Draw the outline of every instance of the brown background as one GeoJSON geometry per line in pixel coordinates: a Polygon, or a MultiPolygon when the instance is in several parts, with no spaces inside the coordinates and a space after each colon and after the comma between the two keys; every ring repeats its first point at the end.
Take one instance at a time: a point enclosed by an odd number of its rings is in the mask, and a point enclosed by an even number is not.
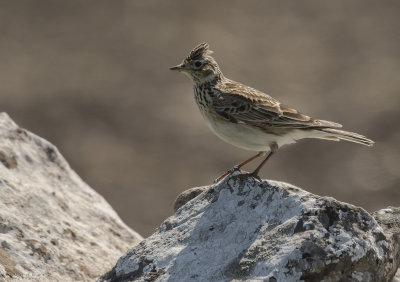
{"type": "Polygon", "coordinates": [[[215,52],[215,56],[226,76],[267,92],[285,103],[313,116],[342,123],[346,129],[364,134],[376,141],[376,146],[370,148],[350,143],[307,140],[281,150],[262,171],[262,177],[289,182],[321,195],[328,195],[363,207],[371,211],[390,205],[400,206],[400,131],[400,35],[400,1],[319,1],[71,1],[12,1],[0,0],[0,83],[1,111],[7,111],[18,124],[55,143],[75,170],[93,187],[107,199],[128,224],[143,235],[148,235],[171,213],[172,203],[177,194],[190,187],[208,184],[222,172],[254,153],[240,150],[222,142],[207,129],[194,103],[191,83],[185,76],[167,70],[171,66],[179,63],[196,44],[206,40],[215,52]]]}

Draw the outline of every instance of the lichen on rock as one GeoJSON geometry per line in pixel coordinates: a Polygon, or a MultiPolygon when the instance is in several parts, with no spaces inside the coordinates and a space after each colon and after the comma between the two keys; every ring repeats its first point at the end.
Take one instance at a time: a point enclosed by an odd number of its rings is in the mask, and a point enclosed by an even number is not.
{"type": "Polygon", "coordinates": [[[202,193],[179,208],[175,214],[167,219],[153,235],[143,241],[120,258],[112,270],[103,276],[99,281],[229,281],[233,280],[270,281],[389,281],[397,268],[396,251],[392,236],[387,235],[374,217],[363,209],[328,197],[317,196],[289,184],[273,181],[265,181],[259,182],[250,177],[236,172],[218,183],[210,186],[202,193]]]}

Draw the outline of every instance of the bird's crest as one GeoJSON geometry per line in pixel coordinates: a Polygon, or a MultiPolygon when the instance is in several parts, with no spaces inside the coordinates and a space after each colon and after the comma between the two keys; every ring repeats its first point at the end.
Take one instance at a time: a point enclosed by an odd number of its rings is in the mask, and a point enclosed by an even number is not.
{"type": "Polygon", "coordinates": [[[207,55],[209,55],[213,53],[210,49],[209,51],[209,46],[208,44],[204,42],[196,46],[190,53],[186,59],[187,60],[193,60],[198,59],[207,55]]]}

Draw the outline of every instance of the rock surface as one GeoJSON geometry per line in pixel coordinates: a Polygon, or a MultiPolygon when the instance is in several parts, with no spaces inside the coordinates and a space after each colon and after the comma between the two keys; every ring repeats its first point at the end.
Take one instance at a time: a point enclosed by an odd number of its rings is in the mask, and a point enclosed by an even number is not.
{"type": "Polygon", "coordinates": [[[377,220],[363,209],[331,198],[317,196],[288,184],[272,181],[258,182],[247,176],[234,173],[205,191],[184,205],[172,216],[167,219],[152,236],[144,240],[119,259],[111,271],[101,277],[100,281],[227,281],[235,280],[274,281],[390,281],[395,274],[398,264],[398,229],[386,232],[394,224],[398,227],[398,221],[394,223],[397,209],[388,209],[376,213],[377,220]]]}
{"type": "MultiPolygon", "coordinates": [[[[388,207],[388,208],[380,210],[372,214],[374,217],[381,226],[383,228],[384,232],[387,237],[391,238],[392,242],[392,246],[395,255],[394,260],[394,264],[398,266],[400,265],[400,208],[394,207],[388,207]]],[[[398,269],[396,274],[392,282],[400,282],[400,269],[398,269]]]]}
{"type": "Polygon", "coordinates": [[[142,239],[138,234],[127,227],[104,199],[81,180],[71,168],[53,145],[41,138],[18,127],[6,114],[2,113],[0,119],[0,281],[92,281],[111,267],[119,256],[142,239]]]}

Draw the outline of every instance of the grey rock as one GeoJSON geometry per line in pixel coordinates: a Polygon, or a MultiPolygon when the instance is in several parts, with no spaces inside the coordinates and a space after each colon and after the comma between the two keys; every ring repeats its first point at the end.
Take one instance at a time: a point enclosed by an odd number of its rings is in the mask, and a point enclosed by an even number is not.
{"type": "MultiPolygon", "coordinates": [[[[384,231],[385,235],[391,239],[391,247],[395,249],[393,251],[395,255],[394,258],[394,264],[398,266],[400,265],[400,208],[396,207],[390,207],[374,212],[373,215],[376,220],[380,225],[384,231]]],[[[393,282],[400,282],[400,270],[398,269],[393,282]]],[[[392,272],[396,272],[396,269],[392,269],[392,272]]],[[[390,273],[389,276],[390,277],[395,273],[390,273]]]]}
{"type": "MultiPolygon", "coordinates": [[[[102,276],[98,281],[286,281],[391,281],[398,266],[398,251],[395,245],[395,236],[379,225],[376,219],[363,209],[331,198],[317,196],[289,184],[273,181],[258,182],[249,176],[234,173],[218,183],[213,185],[183,206],[163,223],[153,235],[144,240],[121,257],[111,271],[102,276]]],[[[391,222],[380,212],[378,221],[382,222],[391,222]]]]}
{"type": "Polygon", "coordinates": [[[92,281],[113,265],[118,257],[141,240],[141,236],[125,225],[106,201],[79,178],[54,146],[47,141],[17,126],[6,114],[2,113],[0,117],[0,263],[0,281],[92,281]]]}

